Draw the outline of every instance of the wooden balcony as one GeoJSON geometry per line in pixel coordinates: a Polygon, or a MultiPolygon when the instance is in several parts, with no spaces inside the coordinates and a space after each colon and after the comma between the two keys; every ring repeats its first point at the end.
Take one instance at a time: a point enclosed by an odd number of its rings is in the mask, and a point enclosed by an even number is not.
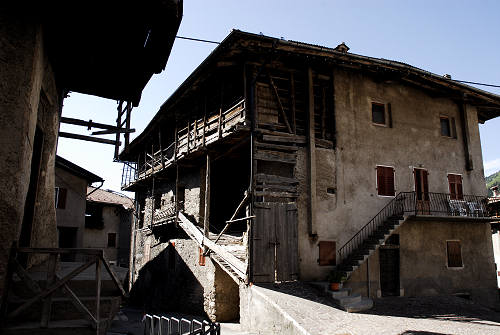
{"type": "Polygon", "coordinates": [[[174,137],[175,139],[167,148],[159,150],[153,153],[146,153],[142,156],[146,158],[137,162],[124,162],[122,178],[122,190],[128,189],[136,183],[146,179],[152,175],[171,166],[176,161],[182,159],[208,146],[224,139],[239,130],[246,128],[246,111],[245,100],[243,99],[227,110],[211,116],[206,119],[198,119],[186,124],[185,127],[177,130],[174,137]]]}

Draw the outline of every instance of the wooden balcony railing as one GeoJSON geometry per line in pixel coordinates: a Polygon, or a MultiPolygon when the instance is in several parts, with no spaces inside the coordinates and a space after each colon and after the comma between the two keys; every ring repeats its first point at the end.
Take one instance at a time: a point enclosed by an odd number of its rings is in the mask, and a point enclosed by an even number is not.
{"type": "Polygon", "coordinates": [[[125,162],[123,169],[122,180],[122,189],[126,188],[138,180],[143,179],[169,166],[175,161],[230,134],[237,125],[244,123],[246,116],[245,100],[243,99],[227,110],[211,116],[207,119],[198,119],[188,123],[184,128],[178,129],[174,135],[174,141],[167,148],[159,150],[155,152],[145,152],[142,157],[138,162],[125,162]]]}
{"type": "Polygon", "coordinates": [[[127,296],[122,284],[106,260],[102,249],[81,249],[59,248],[19,248],[13,247],[10,254],[7,275],[7,284],[4,290],[0,315],[3,327],[11,320],[17,318],[27,312],[36,303],[42,303],[42,308],[40,312],[40,328],[48,328],[50,321],[52,300],[54,295],[60,291],[67,296],[78,312],[82,314],[97,334],[102,334],[102,328],[111,320],[112,315],[105,319],[101,319],[101,290],[102,274],[107,272],[119,293],[123,297],[127,296]],[[80,274],[95,264],[95,313],[91,312],[68,284],[80,274]],[[46,270],[45,284],[42,288],[38,282],[27,269],[21,265],[22,261],[17,260],[22,255],[49,255],[46,270]],[[14,275],[20,278],[25,287],[33,296],[11,310],[9,306],[9,287],[13,285],[14,275]],[[83,255],[88,260],[65,275],[57,274],[59,255],[77,255],[83,255]],[[105,271],[101,272],[103,267],[105,271]]]}

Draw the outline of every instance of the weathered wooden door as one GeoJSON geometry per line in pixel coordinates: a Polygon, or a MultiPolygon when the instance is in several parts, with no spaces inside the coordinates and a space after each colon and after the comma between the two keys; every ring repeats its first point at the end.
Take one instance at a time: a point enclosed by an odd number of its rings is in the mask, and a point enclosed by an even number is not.
{"type": "Polygon", "coordinates": [[[253,243],[252,250],[252,282],[266,282],[285,281],[297,279],[298,273],[298,249],[297,226],[297,209],[295,204],[288,204],[269,202],[263,203],[256,203],[254,211],[256,216],[253,227],[252,236],[253,243]]]}
{"type": "Polygon", "coordinates": [[[380,274],[380,283],[382,296],[400,296],[400,258],[399,239],[399,235],[394,234],[386,241],[384,245],[380,247],[379,252],[380,274]]]}
{"type": "Polygon", "coordinates": [[[428,174],[427,170],[423,169],[415,168],[414,171],[415,186],[416,198],[416,208],[417,214],[421,214],[423,215],[430,214],[430,208],[428,178],[428,174]]]}

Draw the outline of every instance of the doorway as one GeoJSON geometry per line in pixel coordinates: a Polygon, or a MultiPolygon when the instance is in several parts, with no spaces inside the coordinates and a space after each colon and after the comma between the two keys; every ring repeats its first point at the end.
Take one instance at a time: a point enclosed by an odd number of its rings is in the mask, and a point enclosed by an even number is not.
{"type": "Polygon", "coordinates": [[[393,296],[400,296],[400,259],[399,238],[399,234],[392,234],[387,240],[384,245],[381,246],[379,250],[380,276],[380,284],[382,297],[393,296]]]}
{"type": "MultiPolygon", "coordinates": [[[[77,248],[77,233],[78,227],[57,227],[58,231],[58,244],[59,248],[77,248]]],[[[61,261],[66,262],[75,262],[75,254],[66,254],[62,253],[60,257],[61,257],[61,261]]]]}
{"type": "Polygon", "coordinates": [[[416,196],[416,208],[417,214],[424,215],[430,215],[430,208],[428,178],[428,174],[427,170],[419,168],[415,168],[414,171],[415,188],[416,196]]]}

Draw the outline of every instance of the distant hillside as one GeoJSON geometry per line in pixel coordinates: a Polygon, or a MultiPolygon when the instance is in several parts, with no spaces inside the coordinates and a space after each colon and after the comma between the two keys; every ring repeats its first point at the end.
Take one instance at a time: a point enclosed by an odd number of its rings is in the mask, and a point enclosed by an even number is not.
{"type": "Polygon", "coordinates": [[[489,189],[495,185],[499,185],[500,187],[500,171],[497,171],[497,172],[487,177],[486,178],[486,186],[488,190],[488,196],[490,197],[493,195],[491,189],[489,189]]]}

